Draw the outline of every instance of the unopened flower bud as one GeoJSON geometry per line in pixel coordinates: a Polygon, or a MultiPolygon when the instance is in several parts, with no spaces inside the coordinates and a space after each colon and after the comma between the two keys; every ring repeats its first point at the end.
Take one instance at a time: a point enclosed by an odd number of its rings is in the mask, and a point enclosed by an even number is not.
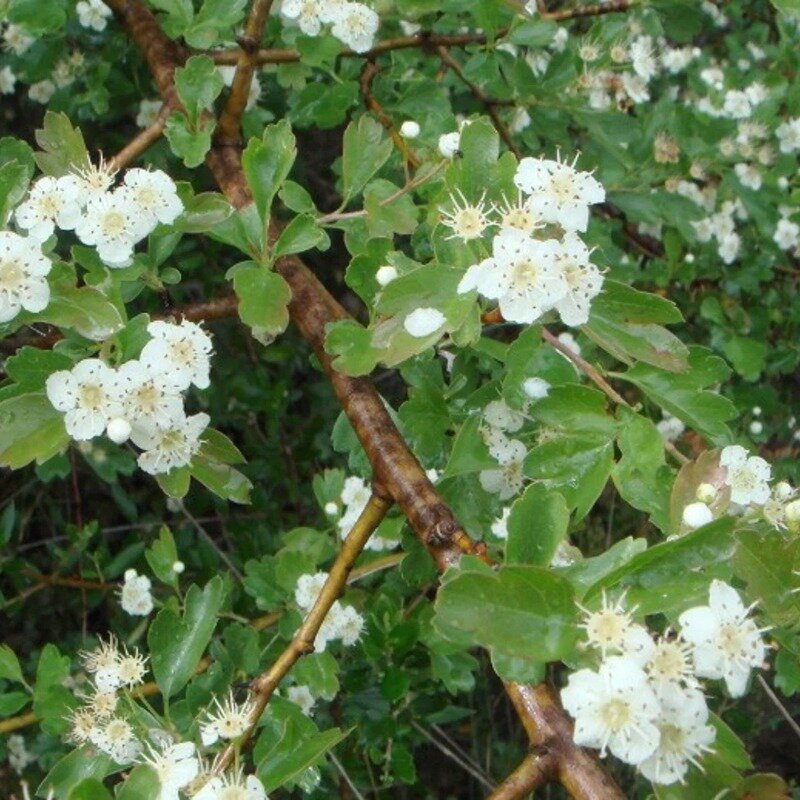
{"type": "Polygon", "coordinates": [[[446,158],[452,158],[459,152],[460,138],[460,132],[457,131],[441,135],[438,141],[438,147],[440,154],[446,158]]]}
{"type": "Polygon", "coordinates": [[[420,125],[414,120],[407,120],[400,126],[400,135],[407,139],[413,139],[418,137],[421,131],[420,125]]]}
{"type": "Polygon", "coordinates": [[[338,512],[338,506],[335,502],[331,501],[325,504],[324,509],[325,513],[330,516],[335,516],[338,512]]]}
{"type": "Polygon", "coordinates": [[[787,481],[782,481],[774,486],[774,495],[776,499],[785,501],[790,499],[794,493],[793,487],[787,481]]]}
{"type": "Polygon", "coordinates": [[[787,524],[791,529],[796,530],[800,527],[800,499],[792,501],[785,506],[785,517],[787,524]]]}
{"type": "Polygon", "coordinates": [[[172,567],[172,571],[177,574],[182,574],[185,570],[185,563],[179,560],[173,563],[172,567]]]}
{"type": "Polygon", "coordinates": [[[700,503],[707,504],[713,502],[717,494],[716,488],[711,483],[702,483],[697,487],[696,494],[696,498],[700,503]]]}
{"type": "Polygon", "coordinates": [[[760,435],[763,431],[763,423],[757,420],[755,420],[750,423],[749,430],[752,435],[760,435]]]}
{"type": "Polygon", "coordinates": [[[377,271],[375,277],[378,284],[383,287],[387,285],[398,277],[398,273],[395,267],[388,265],[383,265],[377,271]]]}
{"type": "Polygon", "coordinates": [[[710,509],[705,503],[700,502],[696,502],[685,506],[682,517],[685,525],[691,529],[695,529],[703,526],[709,523],[713,520],[713,515],[710,509]]]}
{"type": "Polygon", "coordinates": [[[131,433],[131,426],[128,421],[123,418],[114,418],[108,422],[106,433],[109,439],[118,444],[124,443],[129,437],[131,433]]]}

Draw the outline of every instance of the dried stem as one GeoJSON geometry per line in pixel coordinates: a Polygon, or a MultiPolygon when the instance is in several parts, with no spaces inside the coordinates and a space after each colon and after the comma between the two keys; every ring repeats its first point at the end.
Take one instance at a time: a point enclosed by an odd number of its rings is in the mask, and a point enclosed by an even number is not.
{"type": "MultiPolygon", "coordinates": [[[[357,559],[371,536],[385,516],[391,504],[389,500],[373,492],[367,505],[347,537],[329,572],[328,577],[315,603],[289,645],[268,670],[252,682],[251,687],[254,693],[254,708],[249,719],[249,728],[237,745],[239,747],[250,738],[270,699],[282,680],[301,657],[313,651],[315,639],[334,603],[341,594],[357,559]]],[[[214,762],[214,770],[218,775],[232,763],[237,749],[231,744],[214,762]]]]}
{"type": "Polygon", "coordinates": [[[253,0],[243,35],[238,40],[241,47],[239,54],[228,100],[220,116],[216,135],[218,142],[229,144],[239,143],[241,119],[246,107],[251,86],[264,27],[274,0],[253,0]]]}
{"type": "Polygon", "coordinates": [[[500,784],[494,790],[487,800],[517,800],[528,796],[537,788],[553,779],[557,768],[557,763],[552,752],[544,750],[540,752],[532,752],[528,754],[514,771],[500,784]]]}

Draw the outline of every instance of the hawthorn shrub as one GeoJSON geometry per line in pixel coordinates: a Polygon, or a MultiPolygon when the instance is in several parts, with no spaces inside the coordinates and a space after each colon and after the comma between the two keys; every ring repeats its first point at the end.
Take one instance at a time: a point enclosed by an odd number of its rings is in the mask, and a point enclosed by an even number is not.
{"type": "Polygon", "coordinates": [[[611,0],[601,3],[300,0],[0,0],[2,134],[0,141],[0,435],[3,640],[0,650],[0,786],[7,797],[67,800],[259,800],[267,797],[546,797],[773,800],[798,796],[797,693],[800,688],[800,514],[797,415],[800,98],[797,0],[611,0]]]}

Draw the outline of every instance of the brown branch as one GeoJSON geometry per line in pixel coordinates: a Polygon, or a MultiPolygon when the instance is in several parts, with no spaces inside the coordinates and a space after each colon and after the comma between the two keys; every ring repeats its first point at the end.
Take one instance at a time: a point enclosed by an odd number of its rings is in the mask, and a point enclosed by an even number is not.
{"type": "Polygon", "coordinates": [[[487,800],[518,800],[527,796],[540,786],[550,781],[555,777],[558,765],[554,753],[543,749],[539,751],[534,751],[528,754],[514,771],[500,784],[494,790],[487,800]]]}
{"type": "MultiPolygon", "coordinates": [[[[374,483],[385,488],[404,513],[414,531],[441,570],[457,563],[464,552],[486,557],[485,545],[473,541],[459,524],[400,435],[375,388],[367,378],[353,378],[336,372],[324,346],[327,325],[348,315],[297,257],[289,256],[278,260],[276,268],[292,289],[289,313],[302,335],[311,346],[328,376],[337,397],[363,446],[372,466],[374,483]]],[[[559,705],[554,692],[546,684],[535,687],[508,683],[506,689],[515,705],[533,745],[545,745],[559,752],[559,777],[578,800],[622,800],[623,796],[594,755],[574,745],[569,718],[559,705]]],[[[160,30],[151,12],[138,0],[108,0],[143,54],[165,99],[173,97],[172,74],[182,56],[160,30]]],[[[232,148],[213,148],[206,162],[229,200],[238,208],[253,202],[242,169],[240,155],[232,148]]],[[[270,239],[278,236],[281,228],[274,222],[270,229],[270,239]]],[[[259,681],[259,690],[269,689],[269,678],[259,681]]]]}
{"type": "Polygon", "coordinates": [[[174,109],[167,103],[163,103],[155,122],[142,131],[123,148],[107,162],[108,168],[115,171],[125,167],[140,155],[159,139],[166,125],[166,121],[174,109]]]}
{"type": "Polygon", "coordinates": [[[540,14],[542,19],[557,21],[563,21],[581,18],[598,16],[611,13],[628,11],[633,3],[628,0],[616,0],[613,2],[599,3],[592,5],[584,5],[569,9],[564,9],[556,11],[545,11],[540,14]]]}
{"type": "Polygon", "coordinates": [[[214,762],[214,772],[219,775],[232,763],[238,751],[251,737],[272,696],[282,680],[301,657],[314,651],[314,642],[334,603],[341,594],[356,561],[371,536],[384,518],[391,504],[390,500],[373,492],[369,501],[348,535],[330,570],[324,585],[316,601],[290,643],[270,668],[251,683],[251,688],[254,693],[253,708],[249,718],[249,727],[243,736],[234,744],[229,745],[214,762]]]}
{"type": "Polygon", "coordinates": [[[503,120],[498,110],[498,106],[513,104],[513,102],[495,99],[490,96],[478,85],[468,78],[459,62],[452,56],[447,48],[439,45],[437,52],[442,63],[452,70],[461,81],[469,88],[473,95],[484,107],[498,133],[509,149],[517,158],[521,158],[521,152],[508,127],[503,120]]]}
{"type": "Polygon", "coordinates": [[[238,40],[241,47],[228,100],[220,116],[216,136],[218,142],[230,144],[238,143],[242,115],[245,110],[253,78],[256,59],[264,28],[273,0],[253,0],[243,36],[238,40]]]}
{"type": "Polygon", "coordinates": [[[372,88],[372,83],[375,77],[380,71],[373,60],[366,60],[362,70],[359,83],[361,95],[367,108],[374,113],[391,138],[397,148],[403,157],[406,169],[406,176],[420,165],[420,160],[410,148],[407,142],[398,132],[391,117],[386,113],[383,107],[375,97],[372,88]]]}

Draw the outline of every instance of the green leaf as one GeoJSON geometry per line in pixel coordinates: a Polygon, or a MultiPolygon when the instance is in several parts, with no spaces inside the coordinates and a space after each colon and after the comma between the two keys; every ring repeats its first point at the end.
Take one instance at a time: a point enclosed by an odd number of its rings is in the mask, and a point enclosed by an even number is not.
{"type": "Polygon", "coordinates": [[[531,484],[525,491],[522,496],[513,503],[507,524],[508,530],[508,538],[505,551],[505,560],[507,564],[532,564],[548,567],[559,545],[566,538],[569,522],[569,511],[563,496],[546,488],[540,484],[531,484]]]}
{"type": "Polygon", "coordinates": [[[298,684],[308,686],[312,694],[316,697],[322,697],[328,699],[333,699],[339,691],[339,683],[338,676],[339,668],[338,663],[332,654],[327,652],[312,653],[301,659],[293,669],[292,674],[298,684]]]}
{"type": "Polygon", "coordinates": [[[25,165],[14,161],[0,165],[0,226],[5,226],[9,219],[13,209],[23,198],[28,187],[30,175],[28,169],[25,165]]]}
{"type": "Polygon", "coordinates": [[[159,532],[159,536],[145,552],[145,557],[155,576],[164,583],[171,585],[176,584],[176,575],[172,568],[178,558],[178,554],[173,535],[167,525],[162,525],[159,532]]]}
{"type": "Polygon", "coordinates": [[[262,780],[266,792],[271,792],[296,778],[309,767],[318,763],[325,754],[345,738],[349,734],[336,728],[315,734],[290,748],[283,748],[279,745],[257,764],[258,777],[262,780]]]}
{"type": "Polygon", "coordinates": [[[70,676],[70,657],[61,655],[56,645],[47,644],[40,655],[34,688],[33,701],[33,711],[40,719],[40,725],[44,731],[57,736],[62,734],[70,727],[66,717],[77,702],[73,695],[63,685],[63,681],[70,676]]]}
{"type": "Polygon", "coordinates": [[[179,38],[193,20],[194,12],[192,0],[148,0],[149,4],[154,8],[165,13],[165,16],[158,16],[159,23],[166,34],[173,39],[179,38]]]}
{"type": "Polygon", "coordinates": [[[50,0],[44,5],[38,0],[11,0],[7,9],[8,21],[21,26],[26,32],[36,35],[41,35],[60,31],[67,22],[67,4],[65,0],[50,0]]]}
{"type": "Polygon", "coordinates": [[[543,568],[531,566],[504,566],[492,574],[470,573],[458,574],[440,588],[435,604],[436,612],[435,622],[469,634],[474,642],[500,654],[540,662],[560,660],[572,654],[577,638],[577,612],[571,586],[567,580],[543,568]]]}
{"type": "Polygon", "coordinates": [[[333,357],[333,368],[346,375],[356,376],[369,374],[375,367],[380,356],[380,351],[372,346],[372,333],[354,320],[343,320],[328,324],[326,331],[325,351],[333,357]]]}
{"type": "Polygon", "coordinates": [[[52,290],[50,302],[46,309],[38,314],[31,315],[31,319],[42,321],[60,327],[74,330],[81,335],[94,341],[101,341],[123,328],[124,323],[116,306],[112,304],[102,292],[90,286],[73,287],[59,286],[52,290]]]}
{"type": "Polygon", "coordinates": [[[342,164],[343,203],[357,196],[388,159],[391,154],[393,146],[392,142],[385,134],[383,126],[375,119],[368,115],[362,115],[357,122],[350,122],[344,134],[342,164]]]}
{"type": "Polygon", "coordinates": [[[234,38],[233,29],[243,18],[247,0],[205,0],[191,23],[184,32],[184,37],[190,46],[200,49],[207,49],[217,44],[234,38]]]}
{"type": "Polygon", "coordinates": [[[249,261],[236,266],[233,278],[234,291],[239,299],[238,312],[243,322],[252,327],[262,329],[274,336],[284,331],[289,321],[288,304],[291,298],[291,290],[282,276],[255,262],[249,261]]]}
{"type": "Polygon", "coordinates": [[[31,699],[29,695],[25,692],[15,691],[16,692],[0,693],[0,718],[7,717],[16,713],[29,703],[31,699]]]}
{"type": "Polygon", "coordinates": [[[481,434],[482,419],[480,415],[474,414],[466,419],[456,434],[452,447],[451,453],[443,474],[444,477],[451,477],[462,474],[477,472],[488,469],[498,469],[497,461],[493,459],[481,434]]]}
{"type": "Polygon", "coordinates": [[[297,152],[295,138],[288,120],[267,126],[261,138],[251,138],[242,156],[242,166],[260,218],[266,229],[270,217],[273,200],[287,178],[296,158],[297,152]]]}
{"type": "Polygon", "coordinates": [[[18,658],[12,649],[5,643],[0,646],[0,679],[8,680],[23,684],[24,678],[18,658]]]}
{"type": "Polygon", "coordinates": [[[32,462],[43,463],[66,448],[69,443],[69,437],[66,432],[62,414],[55,409],[43,393],[25,393],[0,402],[0,465],[17,469],[32,462]]]}
{"type": "Polygon", "coordinates": [[[728,764],[736,769],[743,770],[753,770],[753,764],[742,741],[720,717],[712,713],[709,717],[709,721],[716,731],[716,737],[714,741],[714,752],[728,764]]]}
{"type": "Polygon", "coordinates": [[[729,399],[703,388],[723,381],[728,377],[729,371],[724,362],[703,348],[691,347],[688,361],[689,370],[684,373],[669,372],[641,363],[617,376],[638,386],[654,402],[715,443],[729,441],[731,435],[726,422],[736,416],[736,410],[729,399]]]}
{"type": "Polygon", "coordinates": [[[61,353],[29,346],[24,346],[5,362],[5,368],[7,375],[15,381],[19,389],[26,391],[39,391],[44,389],[47,378],[55,371],[71,369],[74,363],[70,358],[61,353]]]}
{"type": "Polygon", "coordinates": [[[364,208],[367,213],[366,223],[369,234],[373,237],[389,237],[395,234],[411,234],[416,230],[418,212],[411,197],[407,194],[398,195],[399,188],[385,179],[376,179],[364,190],[364,208]]]}
{"type": "Polygon", "coordinates": [[[223,579],[216,575],[202,591],[195,585],[191,586],[186,595],[183,615],[179,616],[170,608],[162,609],[151,624],[148,634],[148,643],[151,655],[151,668],[157,684],[165,697],[171,697],[183,688],[192,676],[210,640],[217,622],[217,614],[221,608],[224,597],[223,579]]]}
{"type": "Polygon", "coordinates": [[[592,302],[590,320],[581,330],[597,344],[616,358],[629,365],[641,361],[671,371],[683,371],[687,369],[688,349],[678,338],[657,323],[662,322],[680,322],[682,317],[676,306],[669,301],[654,295],[638,291],[614,281],[605,280],[603,292],[592,302]]]}
{"type": "Polygon", "coordinates": [[[153,798],[161,796],[161,786],[158,775],[149,765],[138,765],[132,770],[127,778],[118,788],[116,794],[116,800],[143,800],[143,798],[153,798]]]}
{"type": "Polygon", "coordinates": [[[43,127],[35,132],[36,143],[43,149],[33,155],[43,174],[58,177],[70,173],[74,167],[85,167],[90,161],[88,153],[81,131],[73,127],[66,114],[47,111],[44,116],[43,127]]]}
{"type": "Polygon", "coordinates": [[[249,504],[252,487],[251,481],[239,471],[227,464],[218,462],[201,447],[200,451],[193,457],[190,467],[191,475],[220,498],[242,504],[249,504]]]}
{"type": "Polygon", "coordinates": [[[186,199],[184,203],[184,212],[171,224],[175,230],[185,233],[205,233],[228,219],[234,209],[223,195],[213,192],[205,192],[186,199]]]}
{"type": "Polygon", "coordinates": [[[83,746],[71,752],[56,763],[37,790],[37,796],[43,797],[52,790],[55,800],[68,800],[71,791],[84,781],[92,779],[100,781],[107,775],[115,771],[117,767],[111,757],[90,746],[83,746]]]}
{"type": "Polygon", "coordinates": [[[286,255],[303,252],[317,247],[328,237],[323,228],[319,227],[313,217],[306,215],[299,215],[294,218],[282,231],[279,237],[273,246],[271,255],[274,260],[286,255]]]}
{"type": "Polygon", "coordinates": [[[92,778],[81,781],[70,793],[68,800],[112,800],[112,796],[99,780],[92,778]]]}
{"type": "Polygon", "coordinates": [[[165,133],[173,153],[181,159],[187,167],[192,168],[199,166],[204,160],[211,147],[211,139],[216,123],[212,120],[207,120],[197,129],[190,128],[186,117],[176,112],[167,119],[165,133]]]}
{"type": "Polygon", "coordinates": [[[188,466],[174,468],[167,473],[162,473],[155,476],[158,485],[167,496],[178,499],[183,498],[187,493],[189,489],[191,480],[191,472],[188,466]]]}
{"type": "Polygon", "coordinates": [[[203,55],[189,57],[184,66],[176,69],[174,75],[176,89],[190,122],[194,126],[197,122],[201,112],[212,107],[214,101],[219,95],[224,87],[224,80],[210,57],[203,55]]]}

